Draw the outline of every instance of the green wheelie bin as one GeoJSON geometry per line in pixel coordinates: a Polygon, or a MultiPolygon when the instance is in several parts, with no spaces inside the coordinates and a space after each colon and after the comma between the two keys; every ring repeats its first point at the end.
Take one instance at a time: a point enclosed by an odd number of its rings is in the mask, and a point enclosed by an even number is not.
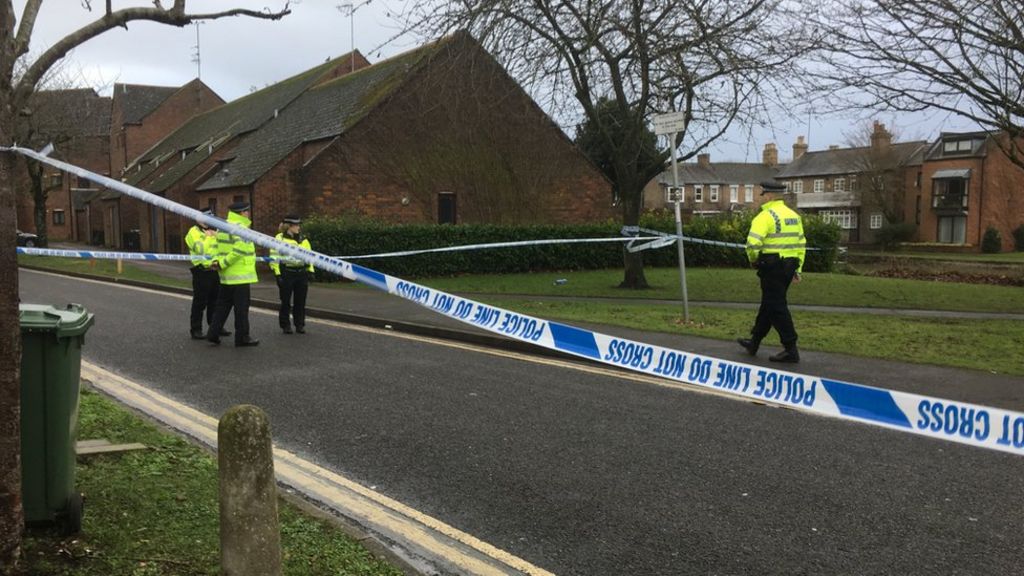
{"type": "Polygon", "coordinates": [[[21,387],[22,490],[26,524],[56,523],[68,534],[80,531],[83,511],[83,497],[74,490],[80,382],[81,350],[85,333],[95,320],[93,316],[78,304],[69,304],[62,308],[46,305],[21,304],[19,308],[22,340],[21,387]]]}

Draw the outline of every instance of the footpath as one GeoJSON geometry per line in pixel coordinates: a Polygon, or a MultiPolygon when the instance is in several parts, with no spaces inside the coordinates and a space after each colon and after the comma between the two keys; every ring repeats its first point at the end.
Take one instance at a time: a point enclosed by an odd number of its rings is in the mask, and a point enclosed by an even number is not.
{"type": "MultiPolygon", "coordinates": [[[[860,384],[1015,410],[1024,410],[1024,378],[980,371],[866,358],[801,349],[801,364],[789,367],[792,371],[860,384]]],[[[316,283],[311,285],[307,303],[307,316],[445,339],[539,355],[565,356],[560,353],[502,337],[441,315],[412,302],[374,289],[355,286],[333,286],[316,283]]],[[[780,348],[770,335],[757,357],[748,357],[735,342],[590,323],[574,323],[581,327],[603,333],[707,356],[764,366],[773,365],[766,358],[780,348]]],[[[1024,321],[1024,314],[999,314],[912,310],[877,310],[857,308],[792,306],[796,309],[850,313],[903,315],[919,317],[996,318],[1024,321]]],[[[252,288],[253,307],[277,310],[279,301],[276,284],[267,276],[252,288]]],[[[166,277],[190,281],[190,273],[185,263],[167,262],[133,262],[132,264],[166,277]]],[[[189,294],[190,289],[170,288],[137,282],[116,280],[157,290],[189,294]]],[[[707,305],[757,308],[754,304],[694,303],[707,305]]],[[[487,295],[467,294],[468,298],[486,299],[487,295]]],[[[970,350],[955,350],[950,353],[970,354],[970,350]]],[[[676,301],[649,301],[653,305],[676,301]]],[[[636,304],[636,299],[621,299],[636,304]]]]}

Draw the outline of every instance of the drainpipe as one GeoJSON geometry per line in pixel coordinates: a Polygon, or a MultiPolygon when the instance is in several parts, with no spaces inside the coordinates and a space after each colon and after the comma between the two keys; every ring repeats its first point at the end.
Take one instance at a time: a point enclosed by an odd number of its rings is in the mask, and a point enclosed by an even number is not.
{"type": "Polygon", "coordinates": [[[978,220],[979,224],[978,237],[978,243],[979,251],[981,248],[983,235],[982,224],[983,211],[984,191],[986,185],[985,176],[985,165],[989,156],[987,155],[982,159],[980,172],[981,172],[979,179],[980,186],[979,187],[979,199],[978,220]]]}

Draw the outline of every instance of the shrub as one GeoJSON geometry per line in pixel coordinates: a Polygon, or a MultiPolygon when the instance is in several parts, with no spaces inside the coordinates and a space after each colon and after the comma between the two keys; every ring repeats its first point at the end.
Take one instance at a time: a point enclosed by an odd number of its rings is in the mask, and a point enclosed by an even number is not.
{"type": "Polygon", "coordinates": [[[876,239],[883,249],[891,249],[896,247],[899,243],[911,241],[916,233],[917,229],[916,225],[912,223],[887,223],[874,234],[876,239]]]}
{"type": "Polygon", "coordinates": [[[1001,236],[998,230],[992,226],[988,226],[986,229],[982,239],[981,248],[984,253],[997,253],[1001,252],[1002,244],[1001,236]]]}
{"type": "MultiPolygon", "coordinates": [[[[568,225],[503,225],[473,224],[440,226],[432,224],[390,225],[378,222],[331,219],[314,219],[304,223],[304,230],[315,250],[332,255],[347,256],[475,244],[563,238],[619,237],[621,225],[614,222],[568,225]]],[[[358,259],[354,262],[399,277],[445,276],[466,273],[510,273],[534,271],[616,268],[623,266],[623,243],[581,243],[488,249],[387,258],[358,259]]],[[[684,226],[684,235],[689,237],[744,244],[753,214],[740,212],[712,217],[695,218],[684,226]]],[[[804,269],[808,271],[830,271],[834,263],[839,236],[838,228],[814,218],[805,218],[805,233],[809,246],[825,248],[818,252],[809,251],[804,269]]],[[[685,246],[686,266],[747,266],[745,251],[741,249],[688,242],[685,246]]],[[[677,251],[673,246],[643,252],[645,265],[657,267],[674,267],[678,265],[677,251]]],[[[674,214],[663,211],[643,215],[640,227],[675,234],[674,214]]]]}
{"type": "Polygon", "coordinates": [[[1024,223],[1016,228],[1013,232],[1014,242],[1016,251],[1024,251],[1024,223]]]}

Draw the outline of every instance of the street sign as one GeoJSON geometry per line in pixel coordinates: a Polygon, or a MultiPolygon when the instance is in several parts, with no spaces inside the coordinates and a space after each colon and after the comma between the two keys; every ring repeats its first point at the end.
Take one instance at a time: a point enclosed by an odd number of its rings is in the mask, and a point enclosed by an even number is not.
{"type": "Polygon", "coordinates": [[[686,116],[685,112],[674,112],[655,116],[652,119],[654,131],[656,135],[666,135],[681,132],[686,128],[686,116]]]}

